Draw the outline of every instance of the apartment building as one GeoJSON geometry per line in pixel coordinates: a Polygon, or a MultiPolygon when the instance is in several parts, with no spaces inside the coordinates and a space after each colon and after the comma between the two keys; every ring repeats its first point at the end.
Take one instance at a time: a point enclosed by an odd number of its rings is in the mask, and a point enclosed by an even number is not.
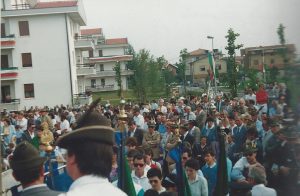
{"type": "Polygon", "coordinates": [[[1,11],[1,109],[6,108],[13,110],[17,110],[27,108],[31,106],[53,106],[59,104],[72,104],[73,100],[73,95],[78,94],[76,62],[76,50],[80,50],[82,44],[75,41],[75,35],[80,35],[80,26],[86,25],[86,17],[81,0],[71,1],[48,1],[48,2],[32,0],[13,1],[9,0],[2,0],[1,11]]]}
{"type": "Polygon", "coordinates": [[[116,81],[116,74],[114,68],[119,62],[121,70],[122,90],[128,90],[128,77],[134,74],[133,71],[128,69],[126,65],[128,61],[132,60],[133,56],[128,54],[129,43],[127,38],[120,38],[106,39],[101,28],[95,28],[93,29],[82,29],[80,35],[78,39],[91,41],[95,45],[87,50],[77,53],[77,72],[79,92],[83,93],[86,92],[96,92],[111,91],[118,90],[119,88],[116,81]]]}

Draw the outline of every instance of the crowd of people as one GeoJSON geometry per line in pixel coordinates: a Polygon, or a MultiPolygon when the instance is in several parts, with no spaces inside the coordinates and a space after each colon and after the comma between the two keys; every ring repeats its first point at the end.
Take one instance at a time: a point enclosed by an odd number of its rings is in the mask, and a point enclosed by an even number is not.
{"type": "MultiPolygon", "coordinates": [[[[113,185],[118,186],[119,170],[120,146],[125,143],[125,153],[129,166],[136,195],[177,195],[179,182],[176,163],[169,154],[174,148],[180,146],[181,150],[181,165],[186,175],[191,195],[211,196],[216,194],[218,161],[221,155],[219,133],[224,136],[229,191],[231,195],[279,195],[288,194],[292,196],[300,192],[300,140],[298,108],[292,109],[289,102],[289,93],[284,85],[269,86],[265,90],[265,85],[261,84],[258,90],[246,89],[244,97],[229,98],[226,94],[220,93],[213,96],[204,93],[200,96],[194,96],[154,100],[148,103],[135,104],[130,102],[124,103],[124,107],[108,104],[95,106],[93,113],[108,119],[113,130],[114,140],[112,144],[111,168],[107,177],[113,185]],[[124,108],[126,115],[120,118],[124,108]],[[126,141],[122,141],[124,133],[126,141]]],[[[54,145],[67,135],[74,135],[77,140],[81,135],[75,136],[75,132],[81,129],[80,119],[86,118],[86,113],[89,109],[89,105],[74,109],[68,106],[57,106],[53,108],[31,108],[27,111],[17,112],[4,111],[1,121],[1,133],[3,139],[2,152],[2,157],[13,156],[16,145],[21,144],[25,141],[33,145],[38,150],[40,157],[44,156],[48,146],[54,145]]],[[[60,151],[60,146],[75,153],[68,140],[68,145],[58,145],[53,149],[60,151]]],[[[3,160],[6,168],[11,167],[8,158],[3,160]]],[[[73,180],[77,178],[75,174],[70,174],[73,180]]],[[[65,156],[59,156],[60,159],[66,160],[65,156]]],[[[104,141],[100,137],[99,141],[104,141]]]]}

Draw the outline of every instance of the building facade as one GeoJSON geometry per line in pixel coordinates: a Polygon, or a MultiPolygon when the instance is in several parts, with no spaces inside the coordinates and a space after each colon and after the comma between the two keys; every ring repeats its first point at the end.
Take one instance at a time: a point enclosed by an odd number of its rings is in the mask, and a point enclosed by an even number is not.
{"type": "Polygon", "coordinates": [[[16,4],[12,5],[10,0],[4,0],[2,4],[1,15],[1,109],[14,105],[15,109],[23,109],[32,106],[53,106],[59,104],[73,104],[73,95],[78,94],[75,47],[75,35],[80,34],[80,26],[86,25],[86,19],[85,14],[81,0],[75,1],[52,2],[22,1],[24,4],[16,4]]]}
{"type": "MultiPolygon", "coordinates": [[[[197,49],[197,50],[190,52],[188,57],[187,58],[187,63],[186,76],[190,77],[191,83],[196,83],[201,84],[205,83],[206,80],[211,69],[208,58],[208,50],[202,49],[197,49]]],[[[227,67],[225,59],[223,58],[221,53],[217,51],[214,51],[214,57],[216,69],[217,70],[219,74],[223,74],[227,73],[227,67]]]]}
{"type": "Polygon", "coordinates": [[[276,45],[266,46],[254,47],[250,47],[243,49],[239,50],[241,51],[241,55],[243,58],[243,63],[245,67],[245,68],[254,69],[258,70],[263,71],[263,65],[270,67],[268,68],[276,67],[280,69],[282,69],[283,68],[285,64],[293,64],[295,59],[295,46],[292,44],[288,44],[284,45],[276,45]],[[283,55],[284,51],[286,55],[286,56],[284,59],[283,55]],[[286,58],[287,62],[285,62],[285,59],[286,58]]]}
{"type": "Polygon", "coordinates": [[[128,54],[128,48],[129,46],[127,38],[123,38],[107,39],[104,36],[101,28],[94,29],[83,29],[82,28],[80,38],[92,41],[95,47],[91,47],[87,50],[82,51],[78,51],[77,56],[77,72],[79,92],[81,93],[88,92],[94,92],[113,91],[119,89],[118,85],[116,81],[116,73],[114,69],[117,64],[120,64],[121,73],[122,89],[127,91],[128,87],[128,77],[134,74],[133,71],[128,69],[126,65],[127,62],[132,60],[133,56],[128,54]]]}

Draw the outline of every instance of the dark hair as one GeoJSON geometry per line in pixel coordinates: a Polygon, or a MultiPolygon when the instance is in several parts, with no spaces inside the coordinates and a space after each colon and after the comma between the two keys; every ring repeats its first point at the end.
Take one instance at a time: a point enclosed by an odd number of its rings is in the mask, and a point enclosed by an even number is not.
{"type": "Polygon", "coordinates": [[[156,190],[150,189],[148,189],[144,194],[144,196],[159,196],[159,194],[156,190]]]}
{"type": "Polygon", "coordinates": [[[31,183],[35,181],[39,178],[41,174],[40,175],[41,170],[43,167],[43,165],[39,166],[41,167],[37,167],[32,169],[13,170],[13,173],[16,179],[16,180],[22,182],[20,183],[24,185],[31,183]]]}
{"type": "Polygon", "coordinates": [[[176,196],[178,195],[174,192],[163,192],[158,195],[160,196],[176,196]]]}
{"type": "Polygon", "coordinates": [[[208,117],[206,121],[207,122],[214,122],[214,118],[210,117],[208,117]]]}
{"type": "Polygon", "coordinates": [[[135,137],[128,137],[126,140],[125,145],[128,146],[137,146],[138,145],[137,140],[135,137]]]}
{"type": "Polygon", "coordinates": [[[191,157],[192,155],[192,151],[190,149],[186,148],[184,148],[182,152],[182,154],[185,153],[189,154],[188,155],[188,157],[191,157]]]}
{"type": "Polygon", "coordinates": [[[9,125],[11,125],[11,121],[7,118],[5,118],[4,121],[9,125]]]}
{"type": "Polygon", "coordinates": [[[211,149],[210,148],[206,150],[205,149],[204,155],[210,154],[211,156],[215,156],[215,152],[211,149]]]}
{"type": "Polygon", "coordinates": [[[190,159],[186,161],[185,166],[186,167],[192,168],[193,169],[197,171],[198,169],[199,171],[200,165],[199,167],[199,162],[195,159],[190,159]]]}
{"type": "Polygon", "coordinates": [[[147,155],[149,155],[153,157],[153,152],[151,148],[145,148],[144,150],[144,154],[147,155]]]}
{"type": "Polygon", "coordinates": [[[145,160],[143,154],[139,153],[134,156],[133,161],[136,160],[144,160],[145,163],[145,160]]]}
{"type": "Polygon", "coordinates": [[[158,177],[161,181],[162,177],[162,174],[160,169],[156,168],[152,168],[148,170],[147,174],[147,178],[158,177]]]}
{"type": "Polygon", "coordinates": [[[139,153],[138,150],[134,149],[132,149],[128,151],[127,156],[127,157],[131,157],[129,158],[134,157],[139,153]]]}
{"type": "Polygon", "coordinates": [[[78,166],[79,171],[83,174],[92,174],[94,175],[108,178],[110,174],[110,172],[112,168],[112,159],[113,151],[112,146],[104,143],[102,143],[91,141],[87,142],[83,141],[81,141],[74,145],[70,146],[67,150],[68,150],[68,155],[75,155],[75,159],[78,166]]]}
{"type": "Polygon", "coordinates": [[[254,137],[258,137],[258,132],[256,128],[256,127],[253,126],[248,129],[246,134],[249,135],[253,135],[254,137]]]}
{"type": "Polygon", "coordinates": [[[136,125],[136,122],[133,120],[132,120],[128,122],[128,126],[136,125]]]}

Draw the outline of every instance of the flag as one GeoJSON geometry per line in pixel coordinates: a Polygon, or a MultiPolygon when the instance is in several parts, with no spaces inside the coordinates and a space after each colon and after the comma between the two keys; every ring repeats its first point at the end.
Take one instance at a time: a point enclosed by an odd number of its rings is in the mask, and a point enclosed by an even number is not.
{"type": "Polygon", "coordinates": [[[178,190],[178,195],[187,196],[191,196],[191,192],[186,175],[183,169],[181,161],[182,144],[179,146],[177,146],[172,149],[169,153],[169,155],[176,163],[176,170],[178,186],[177,188],[178,190]]]}
{"type": "Polygon", "coordinates": [[[219,154],[219,158],[217,162],[217,181],[214,193],[214,196],[223,196],[228,194],[228,182],[227,163],[225,147],[225,138],[224,140],[225,135],[222,133],[218,133],[220,145],[219,147],[220,149],[219,154]]]}
{"type": "Polygon", "coordinates": [[[125,147],[126,131],[122,131],[120,132],[122,140],[119,147],[118,160],[118,187],[122,190],[128,195],[132,196],[136,196],[137,195],[135,189],[132,179],[131,174],[131,170],[128,163],[127,159],[125,155],[125,147]]]}
{"type": "Polygon", "coordinates": [[[208,59],[210,66],[210,71],[211,69],[210,74],[210,79],[212,80],[217,78],[218,76],[218,70],[217,72],[216,67],[213,55],[211,52],[208,52],[208,59]]]}

